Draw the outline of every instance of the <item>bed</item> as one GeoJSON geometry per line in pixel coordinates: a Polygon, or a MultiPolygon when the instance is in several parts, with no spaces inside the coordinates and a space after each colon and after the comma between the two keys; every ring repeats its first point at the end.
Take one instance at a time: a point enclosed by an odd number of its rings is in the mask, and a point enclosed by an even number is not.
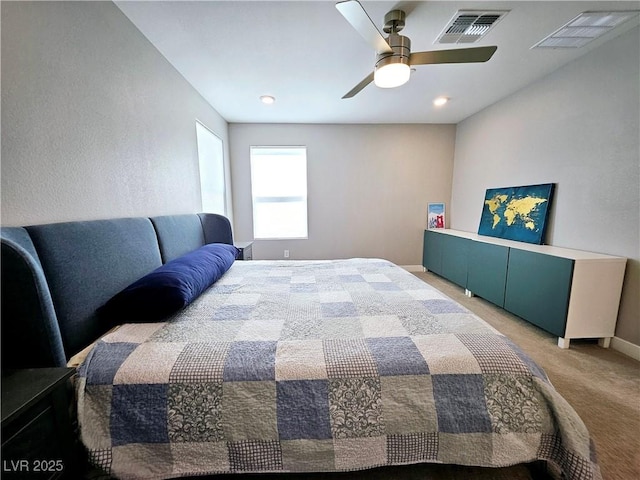
{"type": "Polygon", "coordinates": [[[37,296],[40,306],[25,325],[9,323],[13,335],[42,350],[30,359],[49,366],[68,362],[77,351],[84,350],[76,380],[79,433],[92,464],[116,478],[153,479],[232,473],[338,472],[363,470],[383,466],[428,463],[500,468],[543,461],[551,478],[601,479],[589,433],[578,416],[552,386],[544,373],[522,350],[475,315],[400,267],[381,259],[350,259],[327,261],[231,261],[184,306],[166,316],[122,301],[122,292],[160,270],[173,272],[190,259],[202,271],[202,250],[233,251],[230,224],[222,217],[202,214],[141,219],[124,219],[3,229],[3,310],[13,316],[24,313],[25,305],[18,301],[5,305],[5,267],[24,284],[17,289],[37,296]]]}

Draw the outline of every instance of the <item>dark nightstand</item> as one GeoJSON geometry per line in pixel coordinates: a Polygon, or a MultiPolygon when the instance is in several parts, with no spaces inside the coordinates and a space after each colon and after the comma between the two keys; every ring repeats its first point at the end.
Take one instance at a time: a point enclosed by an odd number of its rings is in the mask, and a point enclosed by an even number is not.
{"type": "Polygon", "coordinates": [[[73,394],[70,379],[76,371],[71,368],[40,368],[3,372],[1,400],[2,412],[2,479],[48,479],[75,478],[80,468],[80,456],[70,412],[73,394]]]}
{"type": "Polygon", "coordinates": [[[249,242],[238,242],[234,243],[234,247],[238,248],[239,252],[236,259],[241,260],[252,260],[252,246],[253,242],[251,241],[249,242]]]}

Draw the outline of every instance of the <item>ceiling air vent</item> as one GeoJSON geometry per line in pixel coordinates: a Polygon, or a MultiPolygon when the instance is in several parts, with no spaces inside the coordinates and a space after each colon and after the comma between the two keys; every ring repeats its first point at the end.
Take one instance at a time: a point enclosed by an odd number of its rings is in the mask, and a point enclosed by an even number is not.
{"type": "Polygon", "coordinates": [[[607,33],[628,20],[638,15],[639,11],[600,11],[584,12],[579,15],[563,26],[530,48],[579,48],[585,45],[591,41],[607,33]]]}
{"type": "Polygon", "coordinates": [[[509,11],[491,11],[459,10],[454,16],[436,40],[436,43],[445,44],[472,43],[476,42],[487,34],[500,19],[506,15],[509,11]]]}

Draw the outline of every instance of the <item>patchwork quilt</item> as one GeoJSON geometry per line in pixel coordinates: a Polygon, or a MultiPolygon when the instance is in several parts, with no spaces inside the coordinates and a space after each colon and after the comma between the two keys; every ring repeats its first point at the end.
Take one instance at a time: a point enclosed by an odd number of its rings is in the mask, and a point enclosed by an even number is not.
{"type": "Polygon", "coordinates": [[[408,272],[382,259],[354,259],[331,261],[264,261],[236,262],[226,274],[190,306],[164,323],[128,323],[99,340],[80,368],[77,384],[78,413],[82,439],[94,464],[115,477],[125,479],[157,479],[211,473],[344,471],[423,462],[500,467],[543,460],[554,477],[581,480],[601,479],[588,432],[579,417],[550,384],[544,372],[512,342],[470,312],[408,272]]]}

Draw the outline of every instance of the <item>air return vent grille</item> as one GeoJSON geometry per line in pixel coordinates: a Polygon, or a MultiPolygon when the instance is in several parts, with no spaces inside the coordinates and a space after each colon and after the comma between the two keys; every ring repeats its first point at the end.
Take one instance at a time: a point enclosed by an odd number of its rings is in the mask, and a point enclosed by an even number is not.
{"type": "Polygon", "coordinates": [[[476,42],[487,34],[499,20],[505,16],[508,11],[489,11],[459,10],[454,16],[437,39],[435,43],[447,44],[466,43],[472,43],[476,42]]]}
{"type": "Polygon", "coordinates": [[[543,39],[531,48],[579,48],[585,45],[591,41],[607,33],[628,20],[638,15],[638,11],[601,11],[597,12],[583,12],[562,27],[543,39]]]}

